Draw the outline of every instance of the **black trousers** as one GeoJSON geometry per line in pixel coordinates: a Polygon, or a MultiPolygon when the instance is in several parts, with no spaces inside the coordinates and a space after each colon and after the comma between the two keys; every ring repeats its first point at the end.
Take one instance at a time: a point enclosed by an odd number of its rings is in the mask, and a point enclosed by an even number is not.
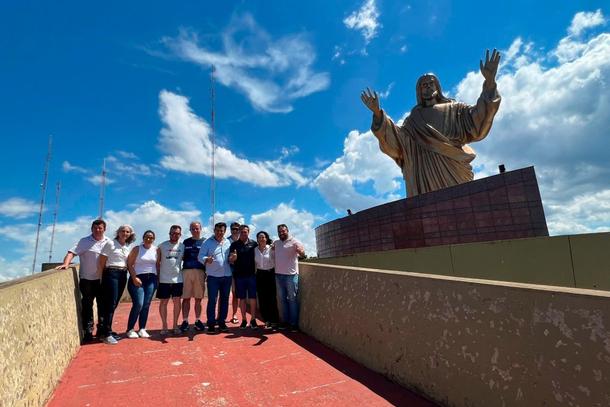
{"type": "Polygon", "coordinates": [[[119,303],[127,283],[127,270],[123,269],[105,268],[102,275],[101,291],[103,310],[103,323],[99,334],[106,335],[110,334],[112,331],[112,323],[115,310],[119,303]]]}
{"type": "Polygon", "coordinates": [[[101,291],[101,284],[100,280],[93,280],[79,279],[79,288],[82,296],[81,303],[81,311],[82,327],[85,333],[93,333],[93,303],[95,299],[97,303],[98,325],[98,329],[102,326],[103,320],[103,309],[101,291]]]}
{"type": "Polygon", "coordinates": [[[279,317],[277,305],[275,273],[274,269],[268,270],[262,270],[258,269],[256,273],[256,284],[259,309],[263,320],[270,323],[279,323],[279,317]]]}

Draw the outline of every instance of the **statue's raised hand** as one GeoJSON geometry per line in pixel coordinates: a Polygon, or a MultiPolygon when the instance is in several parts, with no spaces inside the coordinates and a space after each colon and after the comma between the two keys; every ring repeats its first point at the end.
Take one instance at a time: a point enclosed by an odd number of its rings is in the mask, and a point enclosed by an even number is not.
{"type": "Polygon", "coordinates": [[[380,117],[381,113],[378,94],[374,91],[371,91],[367,86],[367,89],[362,91],[361,95],[361,99],[365,106],[374,113],[375,117],[380,117]]]}
{"type": "Polygon", "coordinates": [[[480,61],[480,70],[485,79],[488,84],[495,84],[495,79],[497,72],[500,60],[500,53],[495,49],[493,49],[490,59],[490,54],[488,49],[486,52],[485,62],[480,61]]]}

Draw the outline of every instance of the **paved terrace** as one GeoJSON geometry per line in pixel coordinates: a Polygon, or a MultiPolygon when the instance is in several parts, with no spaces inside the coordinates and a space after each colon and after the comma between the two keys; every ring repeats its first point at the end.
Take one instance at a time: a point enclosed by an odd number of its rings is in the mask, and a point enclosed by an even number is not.
{"type": "MultiPolygon", "coordinates": [[[[148,330],[152,337],[148,339],[123,339],[115,346],[98,343],[83,345],[64,373],[48,404],[50,407],[81,406],[117,406],[154,404],[164,406],[331,406],[353,405],[382,406],[394,405],[419,407],[435,405],[372,371],[337,353],[304,334],[263,330],[239,329],[238,325],[229,324],[230,332],[210,335],[192,330],[187,335],[162,337],[159,332],[161,327],[156,300],[151,306],[148,330]]],[[[117,331],[125,327],[131,304],[124,303],[116,310],[114,326],[117,331]]]]}

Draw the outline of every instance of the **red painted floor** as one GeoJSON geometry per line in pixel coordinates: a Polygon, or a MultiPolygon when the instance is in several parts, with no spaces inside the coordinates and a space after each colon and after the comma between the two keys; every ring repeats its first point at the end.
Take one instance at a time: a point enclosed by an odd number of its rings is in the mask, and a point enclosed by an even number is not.
{"type": "MultiPolygon", "coordinates": [[[[159,331],[161,326],[157,302],[152,303],[148,326],[151,339],[122,339],[117,346],[98,343],[83,345],[67,369],[48,404],[52,407],[79,406],[131,406],[135,405],[184,406],[384,406],[392,405],[409,406],[430,406],[434,405],[328,348],[302,333],[288,333],[263,330],[240,330],[237,325],[229,324],[230,333],[209,335],[191,330],[188,335],[161,337],[159,331]]],[[[124,330],[131,304],[120,304],[115,317],[114,327],[119,333],[124,330]]],[[[191,323],[194,314],[191,310],[191,323]]]]}

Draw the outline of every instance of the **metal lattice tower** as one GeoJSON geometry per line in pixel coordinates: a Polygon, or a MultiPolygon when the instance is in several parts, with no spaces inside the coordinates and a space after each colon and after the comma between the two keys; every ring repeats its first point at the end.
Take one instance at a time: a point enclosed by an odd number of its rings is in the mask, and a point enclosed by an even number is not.
{"type": "Polygon", "coordinates": [[[61,183],[57,181],[56,186],[55,205],[53,217],[53,221],[51,237],[49,252],[48,262],[50,263],[52,260],[52,256],[55,232],[57,219],[59,204],[59,200],[61,187],[61,183]]]}
{"type": "Polygon", "coordinates": [[[211,226],[213,231],[215,220],[215,82],[214,78],[215,72],[215,68],[216,67],[212,66],[210,77],[210,93],[211,115],[210,125],[211,127],[211,133],[210,135],[212,147],[211,152],[211,181],[210,188],[211,210],[211,226]]]}
{"type": "Polygon", "coordinates": [[[52,137],[50,134],[48,144],[48,150],[46,158],[44,173],[43,177],[43,181],[41,185],[41,192],[39,212],[35,245],[33,261],[32,266],[32,275],[35,271],[35,269],[37,258],[37,254],[39,243],[40,234],[40,230],[42,225],[42,215],[44,208],[44,203],[45,199],[48,176],[49,166],[51,158],[52,141],[52,137]]]}
{"type": "Polygon", "coordinates": [[[100,189],[99,206],[99,214],[98,219],[102,219],[103,217],[104,203],[105,196],[106,174],[105,160],[104,158],[103,163],[101,175],[100,189]]]}

